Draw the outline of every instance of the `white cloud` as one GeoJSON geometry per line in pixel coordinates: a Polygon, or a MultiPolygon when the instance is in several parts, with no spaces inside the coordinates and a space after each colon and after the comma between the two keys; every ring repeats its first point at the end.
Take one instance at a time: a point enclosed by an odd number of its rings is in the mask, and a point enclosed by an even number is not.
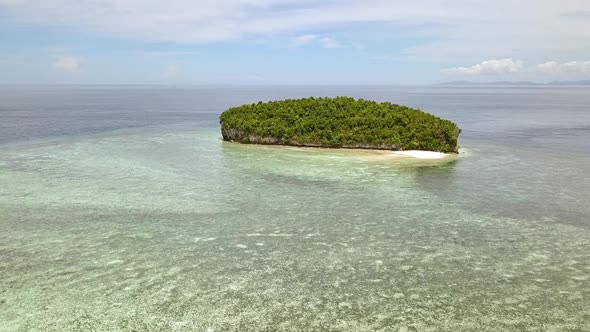
{"type": "Polygon", "coordinates": [[[80,68],[82,60],[79,58],[71,56],[62,56],[57,58],[53,64],[53,67],[61,72],[72,73],[78,72],[80,68]]]}
{"type": "Polygon", "coordinates": [[[337,41],[333,39],[328,37],[323,37],[325,38],[322,38],[318,41],[321,46],[321,47],[329,49],[338,48],[340,48],[345,47],[337,41]]]}
{"type": "Polygon", "coordinates": [[[318,40],[319,36],[314,34],[308,34],[299,36],[293,38],[291,45],[294,47],[299,47],[309,45],[313,43],[318,40]]]}
{"type": "MultiPolygon", "coordinates": [[[[324,0],[166,0],[0,0],[0,9],[3,24],[17,23],[30,25],[67,27],[109,36],[151,42],[193,43],[239,40],[279,40],[283,44],[292,36],[303,35],[320,47],[353,47],[352,42],[336,41],[324,36],[340,36],[336,30],[345,27],[354,34],[354,42],[368,45],[367,40],[390,42],[390,36],[398,36],[405,41],[413,41],[399,54],[391,54],[406,60],[443,63],[453,62],[474,63],[488,57],[496,58],[506,53],[518,59],[552,59],[564,57],[586,58],[590,47],[590,6],[588,0],[448,0],[324,0]],[[365,33],[367,25],[374,27],[370,34],[365,33]],[[355,24],[363,25],[363,29],[355,29],[355,24]]],[[[305,45],[306,39],[298,41],[305,45]]]]}
{"type": "Polygon", "coordinates": [[[483,42],[495,40],[499,41],[511,39],[522,40],[523,35],[539,38],[555,37],[588,36],[586,31],[569,29],[563,25],[558,29],[553,28],[571,13],[588,11],[587,0],[517,0],[453,0],[449,1],[431,0],[352,0],[330,1],[296,0],[218,0],[214,1],[196,0],[104,0],[100,1],[80,0],[0,0],[0,9],[4,14],[22,21],[48,25],[77,26],[100,32],[159,41],[214,41],[276,33],[289,33],[344,24],[380,22],[399,22],[413,24],[413,28],[430,23],[455,27],[447,31],[454,37],[472,37],[476,35],[487,37],[483,42]]]}
{"type": "MultiPolygon", "coordinates": [[[[50,26],[69,26],[127,38],[138,38],[143,40],[161,42],[211,42],[245,38],[266,37],[279,34],[290,35],[294,33],[306,33],[317,28],[332,27],[344,24],[375,22],[397,22],[409,20],[427,20],[444,17],[447,9],[441,5],[426,6],[418,5],[409,0],[344,0],[340,1],[288,0],[218,0],[214,1],[200,0],[100,0],[0,0],[0,10],[3,16],[15,21],[50,26]]],[[[434,2],[438,0],[426,0],[434,2]]]]}
{"type": "Polygon", "coordinates": [[[163,76],[166,78],[173,78],[177,77],[179,73],[179,69],[177,65],[173,64],[169,64],[167,65],[166,65],[163,72],[163,76]]]}
{"type": "Polygon", "coordinates": [[[522,68],[522,61],[516,61],[516,63],[513,59],[507,58],[506,59],[488,60],[472,66],[468,67],[457,67],[449,68],[441,70],[442,74],[457,75],[471,75],[494,74],[500,74],[515,73],[519,72],[522,68]]]}
{"type": "Polygon", "coordinates": [[[590,61],[574,61],[562,63],[559,63],[555,61],[550,61],[537,65],[537,69],[541,72],[550,74],[571,73],[590,73],[590,61]]]}
{"type": "MultiPolygon", "coordinates": [[[[334,39],[330,37],[323,37],[319,35],[313,34],[308,34],[304,35],[298,36],[292,39],[291,46],[294,47],[300,47],[316,45],[323,48],[328,49],[342,48],[346,46],[345,45],[334,39]]],[[[351,47],[355,47],[352,44],[351,47]]]]}

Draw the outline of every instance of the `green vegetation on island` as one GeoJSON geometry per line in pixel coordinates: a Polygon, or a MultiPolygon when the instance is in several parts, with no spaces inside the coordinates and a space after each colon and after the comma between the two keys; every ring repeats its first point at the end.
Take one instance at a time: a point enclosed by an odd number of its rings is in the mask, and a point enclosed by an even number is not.
{"type": "Polygon", "coordinates": [[[421,150],[445,152],[458,152],[458,137],[461,131],[455,123],[415,109],[386,102],[382,103],[349,97],[313,98],[293,99],[281,101],[261,102],[230,108],[221,114],[220,119],[222,133],[224,140],[245,143],[270,144],[319,147],[380,149],[397,150],[421,150]]]}

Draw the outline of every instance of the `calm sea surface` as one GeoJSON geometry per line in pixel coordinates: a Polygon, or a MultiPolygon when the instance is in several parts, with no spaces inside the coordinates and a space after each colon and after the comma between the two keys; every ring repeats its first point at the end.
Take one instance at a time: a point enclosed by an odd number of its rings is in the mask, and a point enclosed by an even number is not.
{"type": "Polygon", "coordinates": [[[590,331],[590,88],[556,87],[233,87],[66,86],[60,87],[0,87],[0,331],[290,331],[313,330],[348,331],[590,331]],[[225,144],[220,138],[218,116],[225,108],[255,101],[313,96],[345,95],[409,105],[457,122],[463,130],[460,141],[464,154],[455,161],[375,161],[363,154],[330,150],[225,144]]]}

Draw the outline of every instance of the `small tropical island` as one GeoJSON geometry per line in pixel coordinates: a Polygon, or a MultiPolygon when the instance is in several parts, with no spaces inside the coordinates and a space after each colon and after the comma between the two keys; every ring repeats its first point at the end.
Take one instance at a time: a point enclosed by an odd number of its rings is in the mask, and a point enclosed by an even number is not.
{"type": "Polygon", "coordinates": [[[411,150],[430,151],[445,153],[458,153],[458,139],[461,129],[454,123],[417,109],[386,102],[380,103],[373,101],[345,97],[327,98],[311,98],[253,103],[231,108],[223,112],[220,117],[223,140],[249,144],[284,145],[306,147],[388,150],[399,151],[411,150]]]}

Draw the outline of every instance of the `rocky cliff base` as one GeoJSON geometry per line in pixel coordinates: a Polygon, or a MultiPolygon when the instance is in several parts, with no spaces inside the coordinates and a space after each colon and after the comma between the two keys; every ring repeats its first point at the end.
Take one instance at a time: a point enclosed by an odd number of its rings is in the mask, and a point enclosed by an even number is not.
{"type": "Polygon", "coordinates": [[[296,140],[275,138],[271,137],[265,137],[249,134],[233,128],[221,128],[223,139],[226,141],[248,144],[280,145],[306,147],[339,148],[354,149],[390,150],[396,151],[401,150],[401,146],[396,144],[367,144],[363,143],[345,144],[324,144],[320,142],[316,143],[310,143],[308,142],[302,143],[296,140]]]}

